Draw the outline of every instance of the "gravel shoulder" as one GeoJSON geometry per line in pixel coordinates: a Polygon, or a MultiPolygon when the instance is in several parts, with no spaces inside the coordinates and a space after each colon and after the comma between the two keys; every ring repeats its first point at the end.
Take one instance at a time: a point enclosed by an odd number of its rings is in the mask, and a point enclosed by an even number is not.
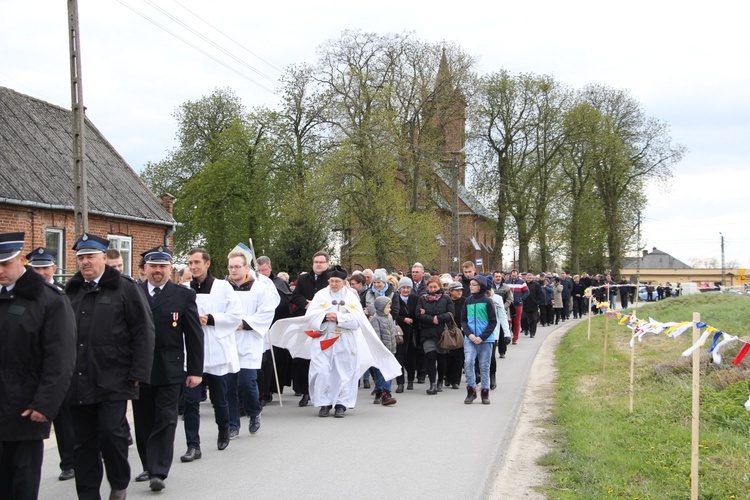
{"type": "Polygon", "coordinates": [[[539,492],[538,488],[549,484],[549,474],[546,468],[537,464],[537,460],[553,449],[555,445],[553,433],[549,423],[554,405],[554,396],[557,371],[555,364],[555,351],[565,333],[579,322],[578,320],[569,321],[546,337],[537,355],[534,359],[524,394],[521,410],[510,445],[491,489],[490,498],[503,498],[546,499],[545,495],[539,492]]]}

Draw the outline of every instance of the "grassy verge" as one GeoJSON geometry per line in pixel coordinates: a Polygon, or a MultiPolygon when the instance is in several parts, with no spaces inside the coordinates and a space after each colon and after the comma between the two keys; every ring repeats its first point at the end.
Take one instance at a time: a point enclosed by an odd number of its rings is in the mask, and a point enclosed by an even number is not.
{"type": "MultiPolygon", "coordinates": [[[[616,318],[610,318],[606,373],[602,370],[605,317],[592,317],[591,340],[587,340],[587,325],[585,321],[569,332],[558,348],[557,361],[559,372],[557,406],[552,423],[559,435],[560,448],[547,454],[540,462],[552,471],[554,483],[545,493],[552,499],[584,498],[681,499],[690,497],[691,425],[691,361],[680,354],[692,344],[692,332],[687,332],[677,339],[652,334],[636,345],[634,412],[629,414],[630,330],[617,325],[616,318]]],[[[700,499],[750,499],[750,413],[743,407],[750,393],[750,354],[738,368],[731,364],[742,343],[734,342],[724,348],[722,365],[715,366],[702,347],[700,455],[700,499]]],[[[667,300],[640,308],[637,316],[662,321],[691,321],[693,311],[700,312],[702,321],[723,331],[750,339],[750,298],[729,295],[702,294],[667,300]]]]}

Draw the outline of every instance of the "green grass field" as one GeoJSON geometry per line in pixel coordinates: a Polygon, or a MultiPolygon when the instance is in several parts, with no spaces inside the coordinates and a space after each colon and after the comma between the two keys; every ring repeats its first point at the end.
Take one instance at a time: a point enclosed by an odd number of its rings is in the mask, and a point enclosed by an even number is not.
{"type": "MultiPolygon", "coordinates": [[[[630,341],[631,329],[617,325],[617,318],[610,318],[606,370],[603,374],[605,318],[601,315],[591,319],[591,339],[587,340],[587,322],[583,321],[568,333],[556,351],[559,374],[555,411],[550,424],[556,435],[556,443],[551,443],[551,451],[539,461],[552,471],[553,484],[543,492],[551,499],[585,498],[680,499],[690,498],[692,384],[691,359],[680,354],[692,344],[692,330],[675,339],[651,334],[635,345],[634,411],[629,413],[630,341]]],[[[707,351],[711,338],[701,350],[700,499],[750,499],[750,412],[743,406],[750,396],[750,353],[737,368],[731,363],[743,343],[734,341],[722,350],[722,365],[714,365],[707,351]]],[[[671,299],[643,306],[636,312],[639,318],[661,321],[691,321],[693,312],[701,312],[701,321],[750,342],[750,298],[725,294],[702,294],[671,299]]]]}

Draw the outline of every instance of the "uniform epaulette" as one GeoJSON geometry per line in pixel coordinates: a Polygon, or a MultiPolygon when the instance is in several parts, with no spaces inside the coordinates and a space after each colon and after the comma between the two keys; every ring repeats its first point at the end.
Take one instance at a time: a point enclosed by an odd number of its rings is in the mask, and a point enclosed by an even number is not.
{"type": "Polygon", "coordinates": [[[64,290],[56,284],[54,283],[45,282],[44,284],[50,288],[56,291],[58,294],[63,295],[65,294],[64,290]]]}
{"type": "Polygon", "coordinates": [[[121,277],[133,283],[137,284],[137,281],[130,276],[121,274],[121,277]]]}

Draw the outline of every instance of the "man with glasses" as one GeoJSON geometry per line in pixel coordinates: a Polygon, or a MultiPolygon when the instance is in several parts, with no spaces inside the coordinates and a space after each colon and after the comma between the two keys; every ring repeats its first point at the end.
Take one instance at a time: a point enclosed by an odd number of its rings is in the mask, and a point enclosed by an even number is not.
{"type": "MultiPolygon", "coordinates": [[[[297,307],[292,316],[296,317],[305,315],[310,303],[317,292],[328,286],[328,272],[330,257],[326,251],[319,251],[314,254],[312,260],[312,271],[300,275],[292,296],[292,303],[297,307]]],[[[309,391],[309,372],[310,360],[301,358],[293,358],[293,383],[295,392],[302,396],[298,406],[307,406],[310,400],[309,391]]]]}
{"type": "Polygon", "coordinates": [[[273,282],[264,275],[255,275],[248,265],[246,252],[236,249],[228,255],[229,276],[227,280],[234,290],[242,305],[243,311],[242,320],[235,334],[240,365],[239,373],[227,374],[227,380],[230,427],[230,439],[238,438],[240,427],[239,401],[242,401],[243,407],[250,420],[249,432],[252,436],[259,431],[261,424],[261,408],[258,385],[258,373],[260,369],[265,348],[265,336],[272,322],[276,308],[281,300],[273,282]]]}

